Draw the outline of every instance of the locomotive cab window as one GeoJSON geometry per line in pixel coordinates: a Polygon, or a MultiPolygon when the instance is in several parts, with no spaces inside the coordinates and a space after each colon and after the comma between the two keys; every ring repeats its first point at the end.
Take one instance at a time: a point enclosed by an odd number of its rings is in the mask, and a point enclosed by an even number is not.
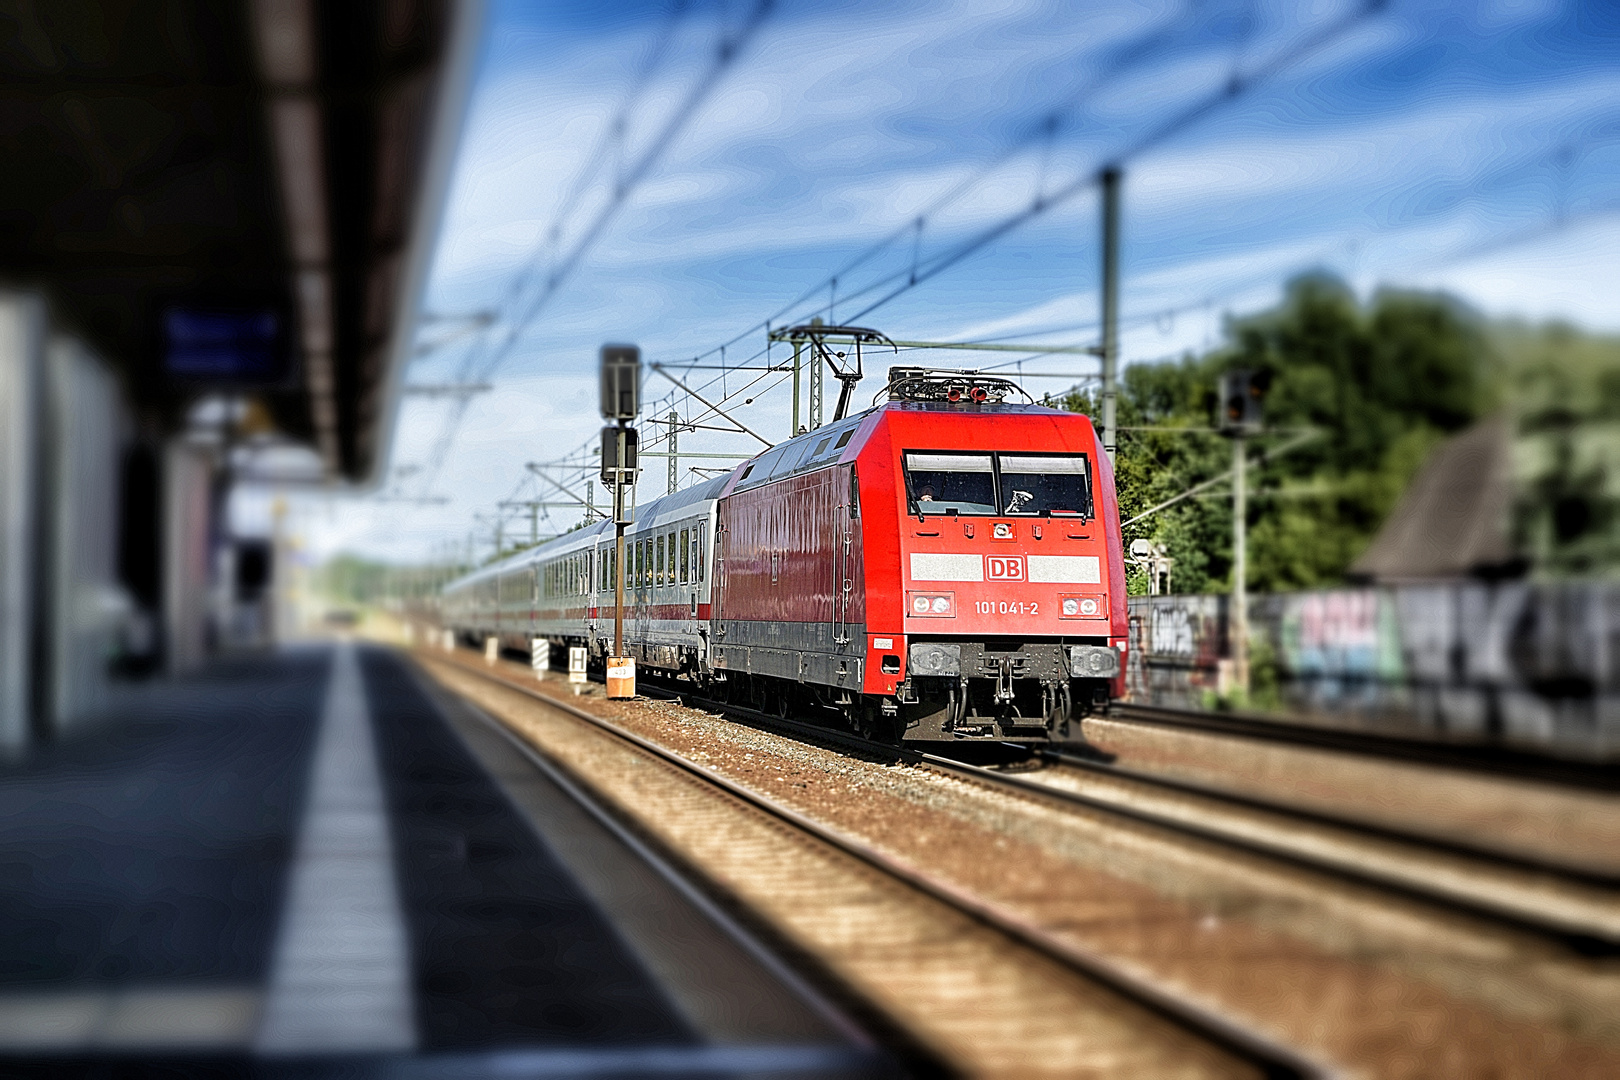
{"type": "Polygon", "coordinates": [[[925,515],[942,515],[953,510],[960,514],[993,515],[998,512],[992,456],[988,454],[961,454],[907,451],[904,455],[905,477],[909,512],[925,515]]]}
{"type": "Polygon", "coordinates": [[[991,516],[1071,516],[1089,520],[1093,515],[1093,498],[1088,457],[1083,454],[1029,454],[1013,453],[981,454],[905,451],[904,460],[908,512],[920,516],[948,514],[991,516]]]}

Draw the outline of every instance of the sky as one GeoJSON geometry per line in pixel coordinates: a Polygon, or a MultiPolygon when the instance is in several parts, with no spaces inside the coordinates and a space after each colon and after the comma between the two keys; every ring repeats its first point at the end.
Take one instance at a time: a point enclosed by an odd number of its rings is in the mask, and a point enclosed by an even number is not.
{"type": "MultiPolygon", "coordinates": [[[[296,509],[312,558],[348,551],[398,562],[489,552],[498,526],[508,541],[530,535],[529,501],[566,501],[525,465],[562,459],[594,440],[597,348],[627,341],[767,440],[786,437],[792,425],[785,374],[750,370],[785,358],[764,331],[819,316],[911,340],[1091,345],[1098,339],[1099,170],[1121,169],[1121,363],[1148,362],[1220,345],[1225,319],[1274,305],[1291,276],[1323,269],[1366,294],[1380,287],[1446,290],[1491,317],[1560,318],[1594,330],[1620,331],[1620,7],[1602,2],[1386,0],[872,3],[694,0],[684,3],[492,3],[431,279],[411,384],[489,383],[460,410],[453,399],[408,397],[400,413],[384,496],[303,498],[296,509]]],[[[1032,393],[1058,392],[1098,370],[1086,355],[907,351],[901,362],[1020,370],[1032,393]]],[[[725,422],[650,372],[645,417],[669,413],[716,428],[725,422]]],[[[762,444],[745,434],[693,429],[679,436],[683,451],[748,454],[762,444]]],[[[868,355],[857,403],[869,403],[892,356],[868,355]]],[[[544,506],[533,524],[543,536],[576,523],[577,511],[544,506]]],[[[666,490],[666,464],[649,460],[638,492],[643,502],[666,490]]],[[[583,472],[552,473],[583,496],[583,472]]]]}

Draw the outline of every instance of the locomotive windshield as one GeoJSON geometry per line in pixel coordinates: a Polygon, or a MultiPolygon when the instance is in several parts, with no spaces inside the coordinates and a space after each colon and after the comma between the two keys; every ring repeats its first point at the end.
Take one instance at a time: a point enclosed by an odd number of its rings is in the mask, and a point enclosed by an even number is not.
{"type": "Polygon", "coordinates": [[[1091,517],[1091,497],[1086,457],[1082,455],[1040,455],[999,454],[1000,487],[1004,515],[1071,515],[1087,518],[1091,517]]]}
{"type": "Polygon", "coordinates": [[[962,515],[1075,516],[1088,519],[1093,515],[1088,461],[1086,455],[981,454],[905,451],[904,460],[908,512],[922,516],[955,513],[962,515]]]}
{"type": "Polygon", "coordinates": [[[991,455],[906,452],[905,459],[908,496],[913,512],[921,514],[945,514],[952,509],[960,514],[991,515],[996,512],[994,469],[991,455]]]}

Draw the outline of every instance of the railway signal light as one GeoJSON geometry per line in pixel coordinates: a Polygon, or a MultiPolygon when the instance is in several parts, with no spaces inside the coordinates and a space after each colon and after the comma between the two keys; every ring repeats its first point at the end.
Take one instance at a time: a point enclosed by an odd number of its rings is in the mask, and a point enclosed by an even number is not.
{"type": "Polygon", "coordinates": [[[1218,394],[1221,412],[1219,423],[1222,432],[1229,435],[1257,432],[1263,425],[1263,401],[1270,384],[1270,372],[1233,369],[1222,374],[1218,394]]]}
{"type": "Polygon", "coordinates": [[[640,405],[641,361],[639,348],[632,345],[606,345],[601,348],[600,408],[603,418],[612,423],[602,430],[600,479],[613,491],[615,534],[614,555],[614,645],[612,655],[606,658],[608,693],[610,698],[634,697],[634,660],[624,655],[624,580],[626,567],[624,531],[629,519],[626,495],[627,487],[635,483],[638,440],[637,431],[629,425],[639,414],[640,405]]]}
{"type": "Polygon", "coordinates": [[[601,369],[600,391],[601,395],[601,413],[604,419],[612,421],[633,421],[639,413],[641,376],[642,372],[639,348],[632,345],[610,345],[602,346],[600,353],[601,369]]]}
{"type": "Polygon", "coordinates": [[[601,430],[600,476],[603,483],[610,486],[632,480],[638,466],[638,451],[639,437],[636,429],[632,427],[605,426],[601,430]],[[621,432],[623,436],[624,460],[620,461],[620,440],[621,432]]]}

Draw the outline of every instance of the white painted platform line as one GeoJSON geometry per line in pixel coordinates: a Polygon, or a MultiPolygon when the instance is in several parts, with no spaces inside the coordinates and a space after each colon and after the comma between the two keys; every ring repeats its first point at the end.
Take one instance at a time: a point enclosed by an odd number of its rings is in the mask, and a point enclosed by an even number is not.
{"type": "Polygon", "coordinates": [[[337,645],[278,938],[256,1048],[268,1054],[410,1050],[417,1042],[406,929],[398,895],[386,809],[363,686],[353,646],[346,642],[337,645]]]}

